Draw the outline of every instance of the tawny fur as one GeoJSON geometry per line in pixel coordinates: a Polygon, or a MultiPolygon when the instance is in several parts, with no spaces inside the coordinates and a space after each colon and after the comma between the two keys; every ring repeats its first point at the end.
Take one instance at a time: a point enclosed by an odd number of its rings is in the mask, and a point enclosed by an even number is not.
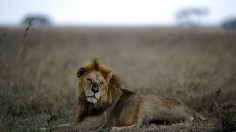
{"type": "MultiPolygon", "coordinates": [[[[166,98],[153,95],[140,95],[126,89],[126,87],[117,75],[113,74],[111,70],[104,66],[99,64],[97,60],[93,60],[92,62],[80,68],[77,73],[79,80],[77,91],[78,101],[78,105],[76,119],[76,123],[71,124],[67,124],[58,126],[53,129],[60,130],[75,129],[84,130],[88,130],[95,127],[95,128],[107,123],[111,124],[115,128],[127,126],[138,127],[151,122],[157,123],[170,122],[192,121],[197,119],[200,120],[205,120],[205,118],[198,113],[192,110],[181,101],[177,99],[171,98],[166,98]],[[86,97],[85,92],[90,89],[85,86],[87,80],[88,76],[96,76],[98,80],[94,79],[94,82],[98,82],[99,78],[101,80],[105,80],[101,91],[99,94],[101,95],[96,104],[86,101],[86,97]]],[[[92,98],[94,99],[96,103],[96,99],[92,98]]]]}

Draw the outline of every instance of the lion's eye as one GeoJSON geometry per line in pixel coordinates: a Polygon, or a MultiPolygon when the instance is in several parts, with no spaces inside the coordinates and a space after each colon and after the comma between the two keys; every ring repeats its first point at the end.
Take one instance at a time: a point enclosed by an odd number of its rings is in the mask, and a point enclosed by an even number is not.
{"type": "Polygon", "coordinates": [[[102,82],[101,80],[100,85],[103,85],[103,81],[102,82]]]}
{"type": "Polygon", "coordinates": [[[87,82],[90,84],[92,84],[92,79],[91,78],[87,78],[87,82]]]}

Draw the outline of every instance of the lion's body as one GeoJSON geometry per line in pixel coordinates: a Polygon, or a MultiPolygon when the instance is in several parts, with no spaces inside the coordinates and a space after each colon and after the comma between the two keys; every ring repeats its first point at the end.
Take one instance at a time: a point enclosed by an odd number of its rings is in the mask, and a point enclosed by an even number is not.
{"type": "Polygon", "coordinates": [[[165,98],[153,95],[144,95],[132,94],[127,96],[120,102],[112,113],[113,114],[115,114],[115,118],[114,116],[115,121],[113,125],[118,127],[123,126],[129,126],[135,124],[139,125],[143,125],[147,123],[152,123],[150,122],[158,123],[171,122],[171,121],[175,122],[186,121],[192,121],[196,119],[204,120],[204,117],[195,112],[188,107],[182,102],[176,99],[170,98],[165,98]]]}
{"type": "MultiPolygon", "coordinates": [[[[176,99],[172,98],[165,98],[153,95],[140,95],[130,91],[126,89],[126,87],[117,75],[112,74],[111,70],[101,65],[96,61],[96,60],[82,68],[80,68],[77,74],[79,79],[78,87],[77,91],[79,100],[78,105],[76,121],[73,125],[69,125],[70,127],[79,128],[93,128],[108,122],[114,127],[134,126],[140,126],[144,124],[152,122],[157,123],[169,122],[192,121],[196,119],[202,120],[206,119],[196,112],[192,110],[182,102],[176,99]],[[106,81],[104,83],[100,83],[101,85],[97,86],[99,92],[94,92],[94,96],[91,96],[92,83],[93,82],[97,84],[102,81],[106,81]],[[90,79],[92,80],[90,83],[90,79]]],[[[66,127],[62,125],[56,128],[60,128],[66,127]]]]}

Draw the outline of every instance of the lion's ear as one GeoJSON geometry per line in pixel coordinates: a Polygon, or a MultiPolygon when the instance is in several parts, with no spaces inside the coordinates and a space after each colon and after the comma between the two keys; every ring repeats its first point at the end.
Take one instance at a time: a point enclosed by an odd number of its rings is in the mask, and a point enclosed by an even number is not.
{"type": "Polygon", "coordinates": [[[78,79],[79,78],[83,76],[87,71],[87,69],[83,67],[82,67],[78,69],[77,74],[78,79]]]}

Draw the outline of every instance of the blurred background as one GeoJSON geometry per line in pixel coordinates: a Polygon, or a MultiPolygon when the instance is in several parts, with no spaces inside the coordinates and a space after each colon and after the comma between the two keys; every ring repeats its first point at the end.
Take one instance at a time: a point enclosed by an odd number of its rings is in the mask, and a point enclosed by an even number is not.
{"type": "Polygon", "coordinates": [[[189,25],[216,26],[220,26],[227,21],[235,20],[236,11],[234,6],[236,3],[234,0],[179,0],[177,1],[145,0],[98,0],[100,1],[92,0],[71,0],[67,2],[53,0],[49,1],[43,0],[23,0],[19,1],[9,0],[2,0],[0,7],[0,24],[7,26],[18,26],[26,22],[30,18],[35,16],[37,25],[48,25],[50,24],[54,26],[166,26],[189,25]]]}
{"type": "MultiPolygon", "coordinates": [[[[176,1],[160,0],[75,0],[66,1],[58,0],[23,0],[19,1],[9,0],[2,0],[0,4],[0,114],[0,131],[38,131],[43,127],[49,128],[59,124],[73,122],[77,103],[76,90],[78,80],[76,76],[77,68],[95,57],[112,69],[114,74],[118,74],[127,85],[129,89],[140,94],[152,94],[161,96],[179,98],[192,108],[206,117],[215,119],[216,123],[180,127],[169,127],[169,131],[181,130],[186,131],[197,131],[201,130],[210,131],[231,131],[236,129],[236,106],[235,102],[236,84],[236,19],[235,0],[180,0],[176,1]]],[[[161,128],[149,126],[153,128],[143,128],[143,130],[161,130],[161,128]]]]}

